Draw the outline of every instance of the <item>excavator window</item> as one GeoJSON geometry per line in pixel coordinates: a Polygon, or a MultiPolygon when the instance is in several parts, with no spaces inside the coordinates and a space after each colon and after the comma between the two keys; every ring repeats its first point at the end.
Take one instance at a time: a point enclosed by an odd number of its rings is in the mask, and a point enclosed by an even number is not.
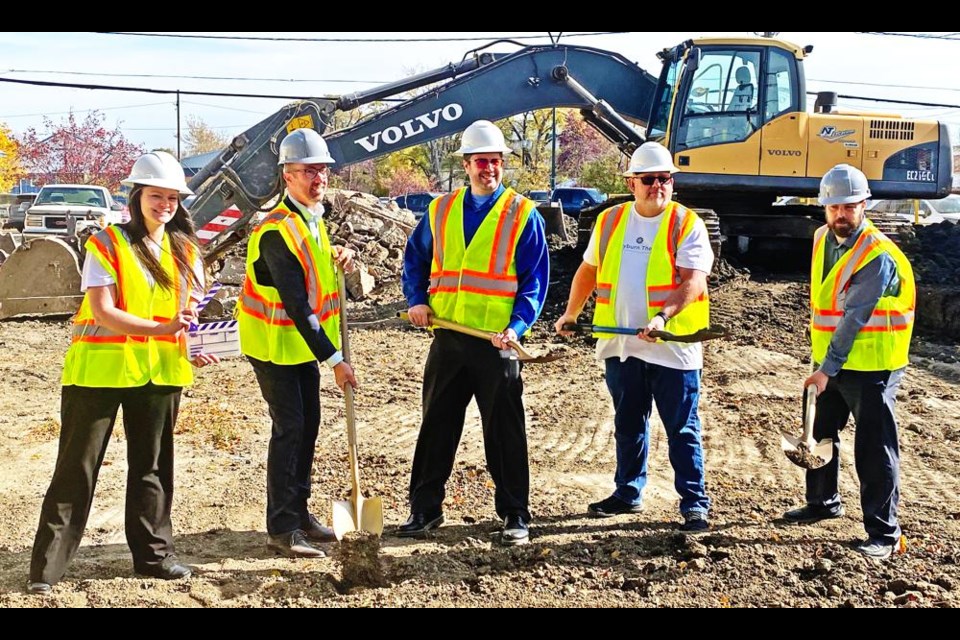
{"type": "Polygon", "coordinates": [[[760,77],[761,52],[757,50],[719,49],[704,49],[701,61],[690,81],[681,121],[676,128],[678,150],[746,140],[759,126],[758,102],[759,96],[757,82],[760,77]]]}

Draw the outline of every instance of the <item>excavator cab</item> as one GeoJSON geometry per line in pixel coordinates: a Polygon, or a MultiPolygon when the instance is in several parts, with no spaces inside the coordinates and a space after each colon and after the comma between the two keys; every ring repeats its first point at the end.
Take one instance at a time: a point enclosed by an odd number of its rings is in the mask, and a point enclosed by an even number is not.
{"type": "Polygon", "coordinates": [[[681,170],[675,179],[678,200],[689,206],[716,210],[725,236],[809,239],[823,218],[814,211],[810,216],[784,216],[781,209],[772,206],[778,196],[810,196],[817,193],[821,176],[836,164],[845,163],[861,169],[868,177],[874,194],[892,192],[944,197],[951,185],[951,148],[946,126],[935,121],[909,120],[890,114],[844,112],[836,108],[836,94],[820,94],[812,112],[806,111],[806,87],[803,64],[812,47],[801,47],[776,38],[715,38],[690,40],[658,54],[662,67],[649,118],[648,137],[665,145],[674,155],[674,162],[681,170]]]}

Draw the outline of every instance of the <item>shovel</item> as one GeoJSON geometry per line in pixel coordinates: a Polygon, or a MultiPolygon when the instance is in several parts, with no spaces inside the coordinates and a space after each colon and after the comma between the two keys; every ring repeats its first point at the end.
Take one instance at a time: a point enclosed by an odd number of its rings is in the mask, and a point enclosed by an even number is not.
{"type": "MultiPolygon", "coordinates": [[[[347,382],[344,386],[345,411],[348,439],[351,480],[352,486],[350,500],[344,501],[333,501],[332,506],[332,521],[334,532],[338,540],[342,540],[344,534],[355,531],[363,531],[381,535],[384,527],[382,499],[378,497],[365,498],[360,490],[357,436],[355,422],[354,393],[351,385],[347,382]]],[[[338,269],[338,278],[341,319],[342,354],[346,362],[350,363],[350,352],[345,304],[346,300],[344,276],[343,271],[338,269]]]]}
{"type": "Polygon", "coordinates": [[[818,443],[813,438],[813,427],[816,408],[816,402],[817,390],[816,385],[810,384],[805,391],[805,403],[803,425],[803,432],[800,439],[781,432],[781,446],[788,459],[796,465],[809,470],[818,469],[829,463],[833,456],[833,439],[825,438],[818,443]]]}
{"type": "MultiPolygon", "coordinates": [[[[444,320],[433,316],[431,320],[431,327],[436,327],[450,330],[480,338],[490,340],[495,333],[477,329],[450,321],[444,320]]],[[[526,363],[545,363],[554,361],[562,358],[565,354],[557,353],[549,353],[542,355],[535,355],[526,350],[517,342],[509,341],[508,345],[517,352],[519,360],[526,363]]],[[[405,320],[409,320],[409,315],[405,312],[398,312],[398,317],[405,320]]]]}
{"type": "MultiPolygon", "coordinates": [[[[690,334],[675,334],[662,330],[654,330],[649,333],[651,337],[666,341],[692,343],[725,337],[728,332],[725,327],[718,325],[712,325],[690,334]]],[[[634,328],[596,325],[585,323],[565,323],[561,328],[566,331],[600,333],[622,335],[638,335],[643,332],[643,328],[634,328]]]]}

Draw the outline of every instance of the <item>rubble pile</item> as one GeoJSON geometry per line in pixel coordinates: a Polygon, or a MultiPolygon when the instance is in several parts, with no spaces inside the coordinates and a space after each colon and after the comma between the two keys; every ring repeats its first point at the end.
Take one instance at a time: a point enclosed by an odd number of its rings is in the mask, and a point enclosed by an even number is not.
{"type": "MultiPolygon", "coordinates": [[[[366,300],[378,291],[389,290],[394,297],[402,270],[403,253],[407,239],[416,225],[416,220],[410,211],[400,209],[394,204],[382,204],[376,196],[360,192],[330,189],[324,199],[326,228],[332,244],[349,247],[357,253],[357,267],[345,280],[350,299],[357,301],[366,300]]],[[[204,318],[220,318],[232,316],[244,277],[247,242],[241,241],[210,266],[211,276],[224,285],[202,314],[204,318]]]]}
{"type": "Polygon", "coordinates": [[[938,285],[951,285],[960,286],[960,225],[947,222],[922,226],[915,226],[900,234],[900,246],[911,261],[918,283],[938,285]]]}

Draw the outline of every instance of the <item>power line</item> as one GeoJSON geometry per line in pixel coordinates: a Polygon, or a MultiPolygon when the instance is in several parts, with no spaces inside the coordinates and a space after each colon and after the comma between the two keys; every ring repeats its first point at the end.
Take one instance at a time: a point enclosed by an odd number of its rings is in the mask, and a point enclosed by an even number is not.
{"type": "MultiPolygon", "coordinates": [[[[147,37],[180,38],[223,40],[237,40],[279,42],[317,42],[346,43],[415,43],[438,42],[463,42],[474,41],[550,39],[550,35],[540,35],[465,37],[428,38],[307,38],[281,37],[247,36],[223,36],[183,34],[130,32],[92,32],[103,35],[113,35],[147,37]]],[[[630,32],[582,32],[578,33],[563,34],[565,38],[624,34],[630,32]]]]}
{"type": "Polygon", "coordinates": [[[0,115],[0,118],[10,118],[29,117],[59,115],[85,113],[96,111],[107,111],[147,107],[168,105],[172,106],[171,102],[162,102],[160,103],[148,103],[133,105],[87,109],[77,109],[68,111],[56,112],[51,112],[47,111],[40,113],[5,115],[0,115]]]}
{"type": "MultiPolygon", "coordinates": [[[[139,87],[127,87],[104,85],[54,82],[33,80],[21,80],[9,78],[0,78],[1,82],[38,86],[72,88],[95,90],[105,90],[162,94],[198,95],[203,96],[232,97],[295,100],[302,100],[306,96],[272,95],[192,91],[172,89],[159,89],[139,87]]],[[[338,96],[314,96],[314,98],[336,100],[338,96]]]]}
{"type": "Polygon", "coordinates": [[[304,82],[344,83],[361,84],[367,83],[374,84],[385,84],[390,81],[378,80],[338,79],[294,79],[243,77],[203,76],[163,74],[143,74],[123,73],[89,72],[65,70],[64,71],[52,70],[9,69],[4,73],[26,73],[49,74],[76,76],[125,77],[138,78],[157,78],[211,80],[246,81],[269,82],[304,82]]]}
{"type": "Polygon", "coordinates": [[[922,39],[934,39],[954,41],[960,41],[960,33],[933,34],[925,33],[882,32],[856,32],[862,34],[871,35],[907,37],[922,39]]]}
{"type": "Polygon", "coordinates": [[[904,85],[884,83],[877,83],[850,81],[824,80],[812,78],[808,78],[808,81],[835,84],[842,84],[868,86],[894,88],[932,90],[943,91],[960,92],[960,88],[956,88],[933,86],[911,85],[904,85]]]}

